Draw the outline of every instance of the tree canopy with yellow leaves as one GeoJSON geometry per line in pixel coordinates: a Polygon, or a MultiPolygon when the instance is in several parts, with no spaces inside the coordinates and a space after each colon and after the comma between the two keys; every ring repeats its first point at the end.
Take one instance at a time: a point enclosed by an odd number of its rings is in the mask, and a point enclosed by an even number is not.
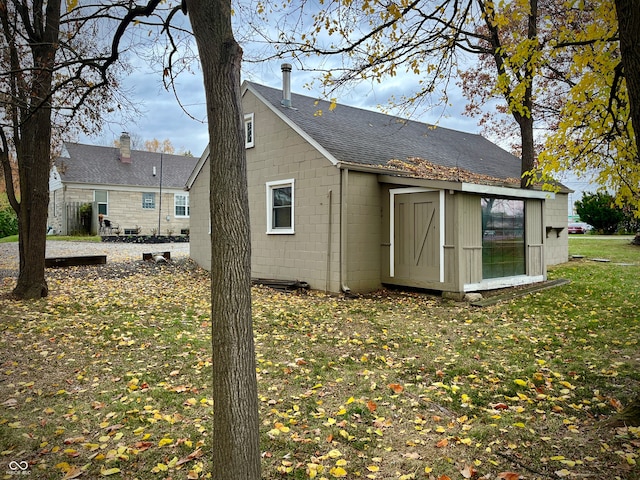
{"type": "MultiPolygon", "coordinates": [[[[365,80],[378,83],[403,73],[419,77],[419,88],[410,95],[390,100],[395,107],[415,109],[423,105],[450,102],[447,93],[451,82],[458,74],[468,102],[468,112],[482,115],[481,124],[489,122],[502,138],[511,130],[522,161],[522,187],[528,187],[541,177],[567,170],[596,176],[600,185],[616,192],[621,203],[639,206],[637,149],[631,124],[625,78],[632,72],[622,68],[615,0],[594,1],[534,0],[492,1],[488,0],[403,0],[392,2],[377,0],[335,0],[323,2],[319,10],[309,3],[289,2],[287,21],[279,25],[277,44],[282,54],[291,54],[303,69],[319,56],[337,55],[341,62],[327,62],[309,68],[319,72],[327,92],[365,80]]],[[[618,4],[631,4],[626,11],[637,16],[639,8],[626,0],[617,0],[618,4]]],[[[265,16],[273,17],[275,10],[264,7],[265,16]]]]}

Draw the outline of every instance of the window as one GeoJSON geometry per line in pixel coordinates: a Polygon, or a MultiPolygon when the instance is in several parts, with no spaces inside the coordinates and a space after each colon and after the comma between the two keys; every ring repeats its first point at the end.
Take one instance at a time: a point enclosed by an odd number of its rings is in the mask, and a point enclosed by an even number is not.
{"type": "Polygon", "coordinates": [[[251,113],[244,116],[244,123],[245,145],[246,148],[252,148],[254,145],[254,115],[255,114],[251,113]]]}
{"type": "Polygon", "coordinates": [[[142,193],[142,208],[145,209],[154,209],[155,207],[155,193],[142,193]]]}
{"type": "Polygon", "coordinates": [[[272,234],[294,234],[294,179],[272,182],[267,182],[267,233],[272,234]]]}
{"type": "Polygon", "coordinates": [[[524,200],[518,200],[495,198],[482,198],[481,202],[482,212],[482,251],[483,279],[496,278],[526,274],[525,259],[525,240],[524,235],[525,215],[524,200]]]}
{"type": "Polygon", "coordinates": [[[102,190],[94,190],[94,200],[97,204],[98,208],[98,214],[108,215],[108,191],[102,190]]]}
{"type": "Polygon", "coordinates": [[[189,202],[189,198],[188,194],[175,194],[174,199],[174,211],[175,217],[189,217],[190,213],[189,202]]]}

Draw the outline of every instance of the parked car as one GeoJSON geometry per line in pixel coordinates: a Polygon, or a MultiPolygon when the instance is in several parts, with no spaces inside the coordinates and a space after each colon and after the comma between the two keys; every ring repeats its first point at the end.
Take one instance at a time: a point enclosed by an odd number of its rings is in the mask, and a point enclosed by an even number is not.
{"type": "Polygon", "coordinates": [[[568,233],[571,234],[584,234],[590,231],[592,228],[591,226],[585,223],[572,223],[568,225],[568,233]]]}

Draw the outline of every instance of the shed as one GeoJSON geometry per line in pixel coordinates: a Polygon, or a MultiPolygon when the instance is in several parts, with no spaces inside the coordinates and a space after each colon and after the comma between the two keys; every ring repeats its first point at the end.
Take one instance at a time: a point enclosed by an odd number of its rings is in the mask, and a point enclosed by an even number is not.
{"type": "MultiPolygon", "coordinates": [[[[252,247],[252,273],[253,277],[306,281],[312,288],[329,291],[368,292],[387,284],[456,292],[470,292],[545,281],[548,266],[568,259],[567,216],[568,189],[562,187],[557,193],[519,187],[520,160],[480,135],[462,132],[358,108],[328,102],[246,81],[242,87],[247,155],[252,247]]],[[[208,148],[199,160],[187,184],[191,199],[191,257],[206,269],[210,267],[208,192],[209,190],[208,148]]],[[[283,85],[290,85],[289,72],[285,67],[283,85]]]]}

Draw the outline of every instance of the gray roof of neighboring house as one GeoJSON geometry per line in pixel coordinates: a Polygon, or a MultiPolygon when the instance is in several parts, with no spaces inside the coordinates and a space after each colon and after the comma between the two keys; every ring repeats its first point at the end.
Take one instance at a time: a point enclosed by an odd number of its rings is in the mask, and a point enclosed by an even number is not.
{"type": "Polygon", "coordinates": [[[254,90],[300,128],[339,161],[359,164],[385,166],[389,160],[405,160],[416,157],[447,167],[461,168],[477,174],[503,179],[521,177],[521,160],[479,135],[443,128],[363,109],[338,104],[333,111],[329,110],[330,102],[292,93],[292,108],[281,107],[282,90],[247,82],[254,90]],[[323,115],[316,115],[320,109],[323,115]]]}
{"type": "Polygon", "coordinates": [[[65,143],[64,147],[70,156],[59,157],[54,161],[63,182],[83,183],[101,185],[134,186],[147,187],[158,186],[160,179],[161,155],[162,157],[162,186],[169,188],[184,188],[188,178],[199,159],[185,156],[143,151],[131,150],[131,164],[123,163],[120,159],[120,150],[116,147],[95,146],[75,143],[65,143]],[[156,167],[156,176],[153,175],[153,167],[156,167]]]}

